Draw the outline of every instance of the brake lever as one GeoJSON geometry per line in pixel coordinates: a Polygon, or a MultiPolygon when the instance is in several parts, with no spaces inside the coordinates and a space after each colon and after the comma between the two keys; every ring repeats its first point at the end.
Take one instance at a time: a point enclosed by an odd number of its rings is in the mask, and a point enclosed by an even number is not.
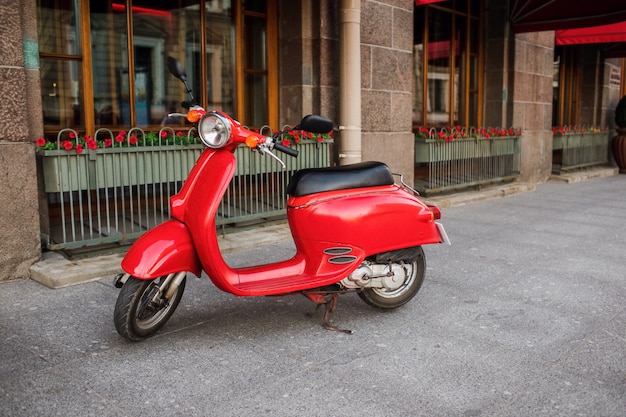
{"type": "Polygon", "coordinates": [[[286,164],[277,156],[264,144],[257,146],[258,151],[262,154],[262,155],[267,154],[274,159],[279,163],[280,163],[283,169],[286,169],[286,164]]]}

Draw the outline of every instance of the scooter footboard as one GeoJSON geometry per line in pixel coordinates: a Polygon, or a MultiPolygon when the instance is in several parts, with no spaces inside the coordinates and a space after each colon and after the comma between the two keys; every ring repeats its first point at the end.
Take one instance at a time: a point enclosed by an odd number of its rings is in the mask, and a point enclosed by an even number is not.
{"type": "Polygon", "coordinates": [[[131,247],[121,263],[122,269],[131,276],[141,279],[151,279],[177,272],[188,271],[199,277],[202,269],[190,233],[184,224],[176,220],[168,220],[142,235],[131,247]]]}

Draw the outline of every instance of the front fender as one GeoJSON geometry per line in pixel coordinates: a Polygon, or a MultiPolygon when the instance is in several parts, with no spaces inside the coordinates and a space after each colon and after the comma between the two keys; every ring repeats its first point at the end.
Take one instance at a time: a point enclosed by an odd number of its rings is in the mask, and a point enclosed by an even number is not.
{"type": "Polygon", "coordinates": [[[202,269],[190,234],[185,224],[176,220],[168,220],[142,235],[131,247],[122,261],[121,266],[124,271],[134,277],[141,279],[152,279],[172,273],[184,271],[192,272],[195,276],[200,277],[202,269]]]}

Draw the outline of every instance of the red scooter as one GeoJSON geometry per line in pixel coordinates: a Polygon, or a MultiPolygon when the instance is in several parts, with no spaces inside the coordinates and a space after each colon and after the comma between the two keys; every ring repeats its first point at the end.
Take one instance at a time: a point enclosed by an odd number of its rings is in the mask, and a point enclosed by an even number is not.
{"type": "MultiPolygon", "coordinates": [[[[449,242],[443,226],[435,221],[441,217],[438,207],[424,205],[409,186],[397,186],[389,168],[381,162],[365,162],[346,166],[300,170],[295,173],[288,186],[287,217],[297,252],[291,259],[271,264],[235,269],[225,263],[218,246],[216,214],[222,198],[234,174],[236,166],[234,151],[241,144],[282,162],[272,151],[279,151],[297,157],[297,151],[281,144],[277,135],[268,137],[244,128],[239,123],[220,111],[206,112],[198,106],[191,106],[186,118],[197,125],[199,136],[207,148],[198,159],[179,193],[170,199],[171,219],[147,232],[132,245],[122,262],[124,274],[116,277],[115,284],[121,290],[115,307],[114,320],[118,334],[135,341],[149,337],[165,324],[176,308],[183,293],[188,271],[200,278],[202,270],[220,290],[239,296],[264,296],[300,293],[319,305],[325,305],[324,328],[341,331],[328,322],[340,293],[355,292],[367,303],[378,308],[391,309],[405,304],[415,296],[422,284],[425,272],[425,258],[421,245],[449,242]]],[[[333,129],[332,121],[317,115],[308,115],[293,129],[316,133],[326,133],[333,129]]],[[[175,59],[169,59],[170,71],[184,83],[189,94],[184,69],[175,59]]]]}

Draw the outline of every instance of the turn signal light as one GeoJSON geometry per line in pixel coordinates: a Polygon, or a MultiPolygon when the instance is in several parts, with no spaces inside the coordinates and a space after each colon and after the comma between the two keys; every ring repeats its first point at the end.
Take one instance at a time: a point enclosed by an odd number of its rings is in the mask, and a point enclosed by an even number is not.
{"type": "Polygon", "coordinates": [[[260,143],[264,142],[258,137],[254,135],[250,135],[246,138],[245,142],[246,146],[252,149],[256,149],[260,143]]]}
{"type": "Polygon", "coordinates": [[[188,111],[187,116],[187,120],[192,123],[195,123],[199,121],[206,112],[206,111],[199,109],[193,109],[188,111]]]}

